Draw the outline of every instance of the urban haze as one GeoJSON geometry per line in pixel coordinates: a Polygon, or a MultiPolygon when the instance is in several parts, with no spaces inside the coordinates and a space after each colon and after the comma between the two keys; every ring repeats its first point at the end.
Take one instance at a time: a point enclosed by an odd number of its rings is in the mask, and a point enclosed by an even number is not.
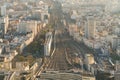
{"type": "Polygon", "coordinates": [[[120,0],[0,0],[0,80],[120,80],[120,0]]]}

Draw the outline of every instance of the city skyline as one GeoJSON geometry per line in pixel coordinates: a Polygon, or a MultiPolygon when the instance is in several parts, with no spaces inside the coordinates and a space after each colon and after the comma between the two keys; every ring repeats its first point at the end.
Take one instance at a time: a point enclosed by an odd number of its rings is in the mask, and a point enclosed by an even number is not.
{"type": "Polygon", "coordinates": [[[0,3],[0,80],[120,80],[120,75],[119,77],[120,71],[120,33],[120,0],[62,0],[1,0],[0,3]]]}

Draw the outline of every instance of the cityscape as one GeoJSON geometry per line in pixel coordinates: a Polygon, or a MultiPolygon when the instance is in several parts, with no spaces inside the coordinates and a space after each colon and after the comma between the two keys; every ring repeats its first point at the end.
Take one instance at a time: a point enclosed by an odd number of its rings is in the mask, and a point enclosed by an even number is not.
{"type": "Polygon", "coordinates": [[[0,80],[120,80],[120,0],[0,0],[0,80]]]}

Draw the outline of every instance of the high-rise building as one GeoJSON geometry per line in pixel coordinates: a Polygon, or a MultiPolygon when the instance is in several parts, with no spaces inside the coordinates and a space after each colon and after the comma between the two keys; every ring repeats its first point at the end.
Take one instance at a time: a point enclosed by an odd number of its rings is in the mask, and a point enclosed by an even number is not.
{"type": "Polygon", "coordinates": [[[95,30],[96,24],[94,16],[87,16],[85,23],[85,37],[88,39],[94,39],[95,37],[95,30]]]}
{"type": "Polygon", "coordinates": [[[3,16],[5,17],[0,17],[0,30],[1,30],[3,35],[7,33],[8,28],[9,24],[9,17],[7,16],[3,16]]]}
{"type": "Polygon", "coordinates": [[[1,16],[5,16],[6,14],[6,6],[1,6],[1,16]]]}

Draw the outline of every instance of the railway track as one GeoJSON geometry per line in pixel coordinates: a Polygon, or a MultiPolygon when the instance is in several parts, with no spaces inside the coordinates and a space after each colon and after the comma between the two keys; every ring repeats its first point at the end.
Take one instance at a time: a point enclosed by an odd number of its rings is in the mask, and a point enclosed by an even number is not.
{"type": "Polygon", "coordinates": [[[57,29],[59,30],[56,37],[56,50],[52,57],[51,58],[49,63],[48,64],[47,69],[50,70],[60,71],[64,70],[65,71],[70,69],[75,68],[75,66],[70,64],[70,60],[68,63],[68,60],[66,58],[66,51],[69,59],[70,59],[73,54],[74,56],[74,53],[76,53],[80,54],[80,49],[79,51],[80,46],[79,48],[77,44],[77,47],[75,43],[74,45],[74,42],[70,36],[68,36],[68,33],[64,31],[64,30],[60,28],[61,29],[57,29]]]}
{"type": "MultiPolygon", "coordinates": [[[[80,53],[80,49],[79,51],[80,45],[78,48],[78,44],[76,47],[76,45],[72,39],[72,38],[69,37],[67,33],[63,31],[61,34],[61,32],[57,33],[56,40],[56,48],[55,52],[52,57],[48,58],[47,59],[45,65],[41,68],[43,68],[43,71],[40,69],[39,68],[39,72],[35,75],[39,75],[40,73],[44,71],[51,70],[55,71],[64,72],[71,69],[75,68],[75,66],[70,64],[67,60],[66,57],[66,53],[67,51],[67,55],[72,55],[74,53],[80,53]]],[[[68,56],[69,60],[71,57],[72,56],[68,56]]]]}
{"type": "Polygon", "coordinates": [[[65,55],[65,48],[67,47],[65,47],[63,39],[65,38],[62,34],[61,36],[61,31],[58,31],[58,33],[56,37],[57,38],[56,41],[56,46],[57,44],[56,48],[57,46],[55,53],[54,52],[52,59],[51,57],[50,62],[48,66],[46,67],[49,69],[54,70],[58,70],[58,71],[62,70],[66,70],[70,69],[70,66],[67,61],[65,55]]]}

